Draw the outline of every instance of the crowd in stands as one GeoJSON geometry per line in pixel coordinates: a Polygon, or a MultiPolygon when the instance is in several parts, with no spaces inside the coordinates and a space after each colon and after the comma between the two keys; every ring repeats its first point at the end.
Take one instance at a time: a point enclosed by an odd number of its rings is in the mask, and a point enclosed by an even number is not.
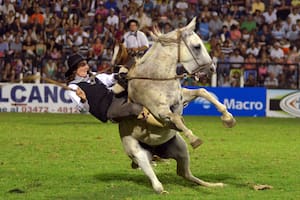
{"type": "MultiPolygon", "coordinates": [[[[65,61],[68,56],[74,53],[79,52],[87,58],[92,70],[98,72],[111,68],[110,63],[112,56],[114,43],[121,40],[127,28],[125,23],[130,19],[137,19],[140,24],[140,28],[147,36],[151,44],[151,38],[149,32],[154,25],[158,25],[163,33],[185,26],[193,17],[197,17],[196,31],[203,40],[210,54],[217,64],[218,86],[229,87],[250,86],[265,86],[269,88],[299,88],[300,30],[300,1],[296,0],[179,0],[88,0],[0,0],[0,82],[18,82],[21,73],[24,76],[38,72],[47,77],[57,81],[64,82],[64,74],[67,69],[65,61]]],[[[208,86],[212,83],[206,78],[200,78],[196,76],[182,80],[182,85],[191,85],[208,86]]]]}

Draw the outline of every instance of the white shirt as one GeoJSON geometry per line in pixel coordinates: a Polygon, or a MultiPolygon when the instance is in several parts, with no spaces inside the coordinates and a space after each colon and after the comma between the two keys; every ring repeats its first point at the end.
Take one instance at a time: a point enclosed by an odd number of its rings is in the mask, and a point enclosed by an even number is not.
{"type": "Polygon", "coordinates": [[[269,24],[270,24],[276,21],[277,19],[277,11],[276,9],[270,14],[269,12],[265,12],[262,14],[265,19],[265,22],[269,24]]]}
{"type": "Polygon", "coordinates": [[[296,24],[298,22],[296,21],[300,19],[300,14],[298,13],[293,14],[295,13],[293,13],[291,13],[287,16],[291,19],[291,23],[294,24],[296,24]]]}
{"type": "Polygon", "coordinates": [[[276,58],[280,59],[284,57],[284,53],[282,49],[281,48],[275,49],[277,48],[272,48],[270,52],[270,57],[272,58],[276,58]]]}
{"type": "Polygon", "coordinates": [[[107,23],[110,25],[114,25],[112,26],[118,27],[119,21],[119,19],[117,15],[112,15],[114,16],[108,16],[107,19],[107,23]]]}
{"type": "MultiPolygon", "coordinates": [[[[67,90],[67,95],[71,98],[72,102],[76,104],[76,108],[81,112],[88,112],[89,110],[89,105],[87,100],[85,103],[82,103],[80,97],[76,95],[76,92],[71,90],[67,90]]],[[[114,78],[114,74],[109,74],[101,73],[103,74],[99,74],[94,77],[101,81],[101,83],[102,83],[107,86],[108,89],[112,89],[111,88],[116,82],[116,80],[114,78]]],[[[72,83],[67,86],[75,90],[80,86],[76,85],[78,84],[72,83]]],[[[80,77],[75,78],[78,79],[78,82],[82,82],[80,81],[80,77]]],[[[89,78],[86,82],[90,83],[91,81],[89,78]]],[[[82,78],[83,82],[85,78],[82,78]]]]}
{"type": "Polygon", "coordinates": [[[134,33],[132,32],[128,32],[124,34],[124,44],[126,48],[138,48],[144,46],[149,47],[149,42],[145,34],[141,31],[138,31],[134,33]]]}

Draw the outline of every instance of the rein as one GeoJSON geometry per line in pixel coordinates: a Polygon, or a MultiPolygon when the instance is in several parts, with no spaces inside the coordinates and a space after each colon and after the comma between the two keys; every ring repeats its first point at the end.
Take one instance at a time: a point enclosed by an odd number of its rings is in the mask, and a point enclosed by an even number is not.
{"type": "Polygon", "coordinates": [[[180,74],[182,75],[177,75],[173,77],[165,78],[158,78],[142,77],[127,77],[125,78],[129,81],[130,80],[137,79],[150,80],[157,81],[161,81],[174,80],[183,78],[188,77],[192,77],[195,75],[185,74],[180,74]]]}

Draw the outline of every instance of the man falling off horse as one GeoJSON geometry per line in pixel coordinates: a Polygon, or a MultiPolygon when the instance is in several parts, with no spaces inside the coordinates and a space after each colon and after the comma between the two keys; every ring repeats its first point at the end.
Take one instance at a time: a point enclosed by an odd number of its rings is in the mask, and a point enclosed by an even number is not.
{"type": "Polygon", "coordinates": [[[90,68],[86,60],[79,54],[75,54],[70,56],[67,62],[69,68],[65,74],[69,88],[74,90],[68,90],[68,94],[72,100],[77,106],[80,112],[89,112],[100,121],[105,122],[109,120],[118,122],[123,119],[127,117],[132,117],[134,116],[141,120],[144,120],[148,123],[155,126],[162,126],[143,106],[135,103],[127,102],[127,97],[123,95],[124,96],[117,97],[112,90],[112,86],[116,83],[118,78],[118,74],[110,74],[102,73],[95,76],[89,70],[90,68]]]}

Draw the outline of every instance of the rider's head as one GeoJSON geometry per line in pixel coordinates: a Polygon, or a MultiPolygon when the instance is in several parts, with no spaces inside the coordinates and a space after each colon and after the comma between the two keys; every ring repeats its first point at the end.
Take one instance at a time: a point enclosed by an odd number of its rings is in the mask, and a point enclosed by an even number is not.
{"type": "Polygon", "coordinates": [[[65,77],[69,77],[74,74],[81,77],[85,77],[88,73],[89,67],[87,63],[86,59],[79,54],[78,55],[77,53],[72,55],[68,58],[67,63],[68,67],[69,67],[65,74],[65,77]]]}

